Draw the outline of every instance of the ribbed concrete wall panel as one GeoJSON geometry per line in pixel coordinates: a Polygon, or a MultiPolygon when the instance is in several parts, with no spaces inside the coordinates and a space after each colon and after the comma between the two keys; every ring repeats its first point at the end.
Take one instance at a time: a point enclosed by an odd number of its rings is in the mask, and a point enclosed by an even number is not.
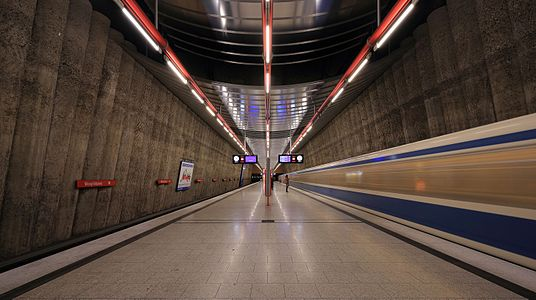
{"type": "Polygon", "coordinates": [[[108,39],[109,31],[110,21],[106,16],[94,11],[92,14],[89,38],[84,60],[84,64],[74,121],[71,131],[69,142],[69,148],[65,163],[65,172],[63,177],[64,187],[60,201],[60,209],[56,215],[57,216],[56,239],[63,240],[71,236],[73,228],[77,228],[76,219],[76,215],[80,215],[81,211],[77,209],[78,205],[78,190],[73,189],[72,186],[76,180],[81,179],[83,172],[84,162],[89,141],[94,112],[97,100],[108,39]]]}
{"type": "Polygon", "coordinates": [[[63,43],[54,98],[52,103],[53,107],[45,158],[45,163],[39,195],[39,205],[32,236],[33,248],[38,248],[47,244],[50,239],[50,229],[53,225],[54,220],[64,183],[63,178],[65,165],[64,160],[68,155],[69,143],[64,142],[69,140],[76,107],[76,102],[72,99],[77,99],[81,82],[83,64],[89,33],[92,8],[89,2],[85,0],[74,0],[70,3],[63,43]]]}
{"type": "Polygon", "coordinates": [[[511,23],[508,8],[508,2],[500,0],[475,0],[478,21],[483,45],[483,49],[489,76],[493,98],[496,117],[498,121],[507,119],[523,115],[528,113],[523,85],[518,84],[523,81],[521,74],[519,57],[515,50],[515,44],[513,28],[511,23]]]}
{"type": "Polygon", "coordinates": [[[0,55],[0,128],[2,128],[0,135],[0,213],[2,209],[5,182],[16,121],[22,81],[26,58],[30,42],[36,5],[37,0],[22,0],[18,1],[0,0],[0,30],[0,53],[9,53],[9,55],[0,55]]]}
{"type": "Polygon", "coordinates": [[[468,128],[467,114],[465,97],[463,91],[460,86],[460,79],[455,50],[452,46],[454,43],[450,26],[449,16],[446,5],[437,9],[430,14],[427,18],[431,45],[437,78],[436,78],[441,98],[446,128],[447,133],[454,132],[468,128]]]}
{"type": "MultiPolygon", "coordinates": [[[[106,53],[96,106],[92,122],[92,129],[90,135],[82,177],[84,179],[112,178],[104,175],[105,169],[110,167],[101,165],[105,160],[107,150],[106,146],[108,129],[112,124],[113,118],[116,117],[112,114],[119,81],[123,51],[120,45],[123,41],[123,36],[118,32],[112,29],[109,33],[109,38],[107,44],[106,53]]],[[[91,205],[94,209],[91,218],[91,229],[96,230],[104,228],[106,224],[106,216],[108,209],[109,201],[97,201],[98,193],[97,189],[80,190],[79,197],[79,203],[87,202],[96,204],[91,205]]]]}
{"type": "Polygon", "coordinates": [[[467,105],[468,122],[471,127],[479,126],[491,123],[496,120],[493,104],[493,100],[486,67],[479,28],[477,18],[475,16],[477,12],[474,1],[450,0],[447,3],[448,14],[450,19],[450,26],[452,31],[455,50],[463,88],[467,105]]]}
{"type": "Polygon", "coordinates": [[[446,133],[446,129],[445,120],[443,116],[443,108],[437,87],[437,78],[434,61],[429,32],[427,23],[419,26],[414,30],[413,35],[416,41],[415,49],[421,84],[423,89],[423,94],[429,128],[431,137],[438,136],[446,133]]]}
{"type": "Polygon", "coordinates": [[[42,172],[47,139],[39,135],[43,133],[42,127],[47,128],[45,133],[48,137],[48,129],[51,115],[51,104],[54,93],[63,40],[63,33],[68,13],[69,1],[53,0],[44,0],[37,3],[31,39],[29,44],[24,73],[22,78],[20,100],[18,107],[17,116],[5,186],[0,233],[0,258],[8,257],[20,254],[30,250],[30,234],[37,207],[37,200],[42,172]]]}
{"type": "Polygon", "coordinates": [[[536,16],[536,1],[530,0],[508,0],[508,8],[510,15],[510,19],[513,26],[513,35],[517,48],[521,69],[521,73],[524,83],[524,89],[528,113],[532,113],[536,112],[536,16]]]}

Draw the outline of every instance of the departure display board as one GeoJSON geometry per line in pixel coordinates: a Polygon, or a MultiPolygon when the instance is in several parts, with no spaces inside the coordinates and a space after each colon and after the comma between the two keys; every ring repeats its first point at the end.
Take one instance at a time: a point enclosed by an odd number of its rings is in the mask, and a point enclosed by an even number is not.
{"type": "Polygon", "coordinates": [[[303,163],[304,159],[304,155],[302,154],[282,154],[280,155],[279,156],[279,163],[283,164],[288,163],[303,163]]]}
{"type": "Polygon", "coordinates": [[[232,160],[233,164],[255,164],[258,162],[257,159],[257,155],[242,155],[238,154],[232,156],[232,160]]]}

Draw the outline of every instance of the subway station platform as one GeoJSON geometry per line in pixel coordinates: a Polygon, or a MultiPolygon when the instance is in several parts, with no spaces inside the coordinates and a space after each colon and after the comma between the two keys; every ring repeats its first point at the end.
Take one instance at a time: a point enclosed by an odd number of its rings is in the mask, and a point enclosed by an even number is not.
{"type": "Polygon", "coordinates": [[[339,210],[325,204],[294,189],[286,193],[282,184],[276,184],[271,206],[266,207],[261,184],[253,184],[237,193],[213,203],[133,242],[45,283],[19,296],[19,298],[203,298],[207,299],[264,298],[330,298],[377,298],[468,299],[472,298],[513,299],[522,297],[479,276],[339,210]]]}

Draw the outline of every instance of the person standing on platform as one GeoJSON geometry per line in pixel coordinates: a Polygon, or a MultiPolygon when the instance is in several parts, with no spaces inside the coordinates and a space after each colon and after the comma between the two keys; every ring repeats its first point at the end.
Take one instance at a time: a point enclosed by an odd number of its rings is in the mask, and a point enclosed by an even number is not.
{"type": "Polygon", "coordinates": [[[286,188],[286,192],[288,192],[289,185],[290,181],[288,175],[285,175],[284,181],[286,188]]]}

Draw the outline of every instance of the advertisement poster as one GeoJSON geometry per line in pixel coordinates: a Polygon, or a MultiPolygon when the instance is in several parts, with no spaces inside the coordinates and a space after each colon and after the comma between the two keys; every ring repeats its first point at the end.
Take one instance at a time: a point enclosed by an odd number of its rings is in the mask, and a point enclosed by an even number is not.
{"type": "Polygon", "coordinates": [[[190,161],[181,161],[178,178],[177,182],[176,191],[184,191],[189,189],[190,188],[193,177],[194,163],[190,161]]]}

